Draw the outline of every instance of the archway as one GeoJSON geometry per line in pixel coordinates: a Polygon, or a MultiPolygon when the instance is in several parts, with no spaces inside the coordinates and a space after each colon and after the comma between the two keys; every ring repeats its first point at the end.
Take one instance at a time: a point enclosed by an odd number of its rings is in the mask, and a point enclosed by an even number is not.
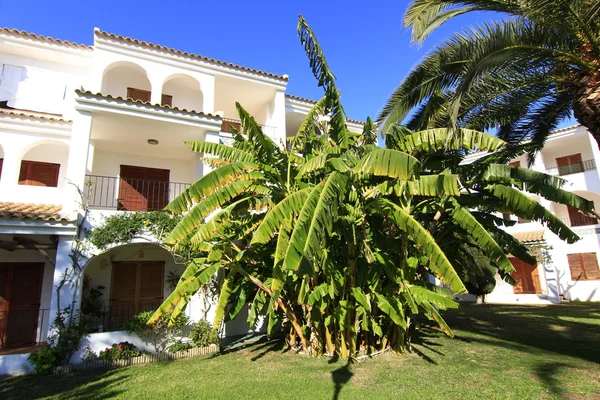
{"type": "Polygon", "coordinates": [[[145,69],[135,63],[129,62],[118,62],[108,66],[103,73],[101,92],[112,96],[126,98],[130,97],[137,100],[150,101],[151,85],[148,75],[145,69]]]}
{"type": "Polygon", "coordinates": [[[35,141],[25,149],[21,159],[19,176],[18,181],[20,185],[55,187],[65,187],[65,181],[69,151],[69,147],[66,143],[54,140],[35,141]]]}
{"type": "Polygon", "coordinates": [[[176,74],[169,77],[164,81],[162,89],[162,103],[168,105],[179,108],[201,112],[203,108],[203,96],[199,81],[189,75],[181,74],[176,74]]]}

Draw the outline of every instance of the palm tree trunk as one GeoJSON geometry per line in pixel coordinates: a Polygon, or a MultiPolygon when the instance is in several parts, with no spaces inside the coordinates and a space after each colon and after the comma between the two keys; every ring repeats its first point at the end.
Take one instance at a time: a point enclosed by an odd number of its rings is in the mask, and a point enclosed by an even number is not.
{"type": "Polygon", "coordinates": [[[574,115],[578,122],[587,127],[600,147],[600,70],[590,76],[585,76],[582,80],[582,85],[574,89],[574,103],[573,105],[574,115]]]}

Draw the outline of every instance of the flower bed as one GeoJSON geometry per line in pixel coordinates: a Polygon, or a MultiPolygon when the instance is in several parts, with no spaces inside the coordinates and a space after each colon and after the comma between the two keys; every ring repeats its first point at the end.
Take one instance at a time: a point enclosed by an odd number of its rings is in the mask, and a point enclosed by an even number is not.
{"type": "MultiPolygon", "coordinates": [[[[78,371],[101,368],[113,368],[145,364],[152,362],[174,360],[199,356],[204,356],[214,354],[220,351],[219,345],[213,344],[206,347],[196,347],[186,350],[171,353],[167,352],[153,353],[144,353],[140,355],[122,359],[117,358],[111,359],[105,358],[103,359],[99,357],[94,360],[89,360],[79,364],[56,367],[56,373],[68,373],[78,371]]],[[[109,347],[109,353],[113,349],[109,347]]],[[[113,345],[113,347],[117,346],[117,350],[119,345],[113,345]]]]}

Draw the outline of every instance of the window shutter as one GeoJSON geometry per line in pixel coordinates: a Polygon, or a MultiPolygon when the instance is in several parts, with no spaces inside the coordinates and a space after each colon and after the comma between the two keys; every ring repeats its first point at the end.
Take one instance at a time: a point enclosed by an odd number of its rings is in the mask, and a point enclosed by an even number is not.
{"type": "Polygon", "coordinates": [[[163,302],[164,263],[160,262],[144,262],[139,264],[141,269],[140,282],[139,305],[140,311],[152,310],[157,308],[163,302]]]}
{"type": "Polygon", "coordinates": [[[510,166],[519,167],[521,166],[520,161],[513,161],[515,162],[510,162],[508,165],[510,166]]]}
{"type": "Polygon", "coordinates": [[[557,168],[558,166],[559,175],[567,175],[575,173],[583,172],[583,166],[582,157],[580,153],[576,153],[578,154],[574,154],[562,157],[556,158],[557,168]]]}
{"type": "Polygon", "coordinates": [[[133,262],[118,262],[113,264],[111,294],[110,302],[118,302],[119,304],[128,303],[133,303],[135,299],[135,295],[137,271],[137,263],[133,262]]]}
{"type": "Polygon", "coordinates": [[[150,102],[151,98],[151,92],[146,90],[134,88],[127,88],[127,97],[132,99],[135,100],[139,100],[145,102],[150,102]]]}
{"type": "Polygon", "coordinates": [[[571,280],[585,280],[585,272],[583,266],[583,261],[580,254],[567,254],[571,275],[571,280]]]}
{"type": "Polygon", "coordinates": [[[19,185],[43,186],[48,187],[58,187],[58,179],[60,168],[60,164],[56,164],[23,160],[21,166],[19,181],[19,185]]]}
{"type": "Polygon", "coordinates": [[[595,280],[600,279],[600,270],[598,264],[597,257],[596,253],[583,253],[582,256],[584,272],[587,280],[595,280]]]}
{"type": "Polygon", "coordinates": [[[588,217],[581,213],[579,211],[577,208],[571,206],[567,206],[571,226],[581,226],[594,225],[598,223],[597,219],[595,218],[588,217]]]}
{"type": "Polygon", "coordinates": [[[241,123],[232,121],[224,120],[223,119],[221,128],[221,132],[232,133],[233,133],[233,131],[232,127],[234,127],[237,131],[241,131],[241,123]]]}
{"type": "Polygon", "coordinates": [[[163,106],[167,106],[172,107],[172,101],[173,97],[170,95],[162,94],[161,99],[161,105],[163,106]]]}

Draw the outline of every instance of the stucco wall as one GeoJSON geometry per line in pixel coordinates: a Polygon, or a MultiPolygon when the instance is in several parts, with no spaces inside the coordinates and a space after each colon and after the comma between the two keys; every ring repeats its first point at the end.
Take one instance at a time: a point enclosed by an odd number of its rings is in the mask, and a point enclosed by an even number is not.
{"type": "Polygon", "coordinates": [[[94,155],[92,171],[92,175],[116,177],[120,174],[120,165],[128,165],[152,168],[166,169],[170,170],[170,182],[191,183],[195,181],[195,161],[191,160],[182,160],[153,157],[115,152],[96,149],[94,155]]]}
{"type": "Polygon", "coordinates": [[[126,98],[127,96],[127,87],[151,91],[151,85],[143,70],[128,66],[117,66],[106,72],[103,78],[101,93],[126,98]]]}
{"type": "Polygon", "coordinates": [[[192,78],[187,77],[185,78],[176,78],[169,80],[163,85],[162,92],[164,94],[172,96],[172,106],[184,109],[198,111],[202,111],[203,103],[203,98],[202,93],[200,90],[200,84],[192,78]]]}

